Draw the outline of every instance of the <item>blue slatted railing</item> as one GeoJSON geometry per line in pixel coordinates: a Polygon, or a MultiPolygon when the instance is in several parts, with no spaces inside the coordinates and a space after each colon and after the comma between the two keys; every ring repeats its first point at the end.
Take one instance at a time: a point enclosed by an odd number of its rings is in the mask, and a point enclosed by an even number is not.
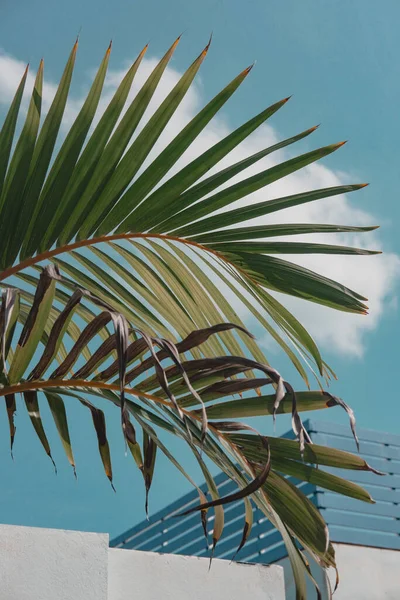
{"type": "MultiPolygon", "coordinates": [[[[332,541],[400,550],[400,436],[367,430],[359,430],[360,453],[372,467],[385,473],[385,477],[380,477],[370,472],[326,469],[340,476],[350,479],[366,488],[377,503],[369,504],[335,494],[304,482],[296,482],[305,494],[317,505],[328,525],[332,541]]],[[[198,493],[193,491],[152,516],[150,522],[144,521],[111,541],[112,547],[199,556],[209,556],[198,513],[176,519],[174,515],[198,503],[198,493]]],[[[241,561],[271,563],[281,559],[287,554],[280,535],[258,509],[254,507],[254,524],[248,541],[238,557],[241,561]]],[[[330,446],[355,453],[355,445],[349,428],[309,419],[305,424],[314,443],[330,446]]],[[[239,502],[226,507],[224,534],[216,549],[215,557],[230,559],[241,541],[243,525],[243,504],[239,502]]],[[[236,488],[223,473],[214,478],[221,494],[226,495],[236,488]]],[[[212,514],[208,518],[208,528],[211,534],[214,518],[212,514]]],[[[207,489],[204,484],[201,489],[206,493],[207,489]]],[[[286,437],[293,437],[290,432],[286,437]]]]}

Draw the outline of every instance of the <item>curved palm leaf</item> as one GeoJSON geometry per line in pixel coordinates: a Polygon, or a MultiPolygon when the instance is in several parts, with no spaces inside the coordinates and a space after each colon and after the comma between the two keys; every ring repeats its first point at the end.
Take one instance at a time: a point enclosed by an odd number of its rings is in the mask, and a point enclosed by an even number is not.
{"type": "Polygon", "coordinates": [[[323,244],[269,240],[273,237],[302,234],[370,231],[373,227],[318,224],[245,225],[250,220],[284,209],[358,190],[366,184],[346,185],[310,191],[236,208],[233,203],[336,151],[343,143],[333,144],[301,154],[247,177],[245,170],[268,155],[310,136],[315,126],[222,169],[217,166],[235,148],[286,104],[288,98],[272,104],[177,171],[174,166],[250,73],[251,67],[244,69],[214,97],[152,161],[148,158],[190,87],[208,51],[209,43],[148,120],[144,116],[179,41],[178,37],[127,107],[127,99],[147,46],[131,66],[97,124],[93,127],[107,71],[111,45],[107,50],[82,107],[59,149],[55,152],[74,68],[77,44],[72,49],[51,107],[40,127],[44,63],[40,63],[27,113],[17,141],[14,137],[26,78],[26,71],[0,131],[0,286],[5,289],[0,314],[0,395],[5,396],[12,446],[15,434],[14,419],[17,392],[21,392],[40,443],[51,459],[51,451],[40,414],[39,395],[45,395],[70,464],[75,468],[64,398],[73,397],[90,410],[106,475],[112,482],[112,467],[103,411],[86,398],[91,395],[120,406],[123,435],[150,492],[158,448],[192,481],[159,438],[156,427],[185,439],[197,459],[210,489],[211,504],[199,490],[201,518],[213,506],[216,512],[214,547],[223,529],[223,506],[229,499],[219,498],[199,448],[239,485],[238,496],[247,502],[243,543],[251,526],[248,494],[282,533],[287,545],[301,599],[306,566],[293,541],[293,535],[325,566],[335,565],[323,520],[280,473],[302,478],[366,501],[371,498],[360,488],[313,467],[329,459],[353,468],[370,469],[363,460],[331,451],[311,453],[298,411],[343,406],[354,422],[351,410],[340,400],[320,391],[296,394],[271,366],[237,314],[240,303],[249,310],[261,329],[265,329],[288,355],[308,386],[308,375],[302,360],[327,380],[333,375],[308,332],[272,293],[278,291],[349,312],[366,313],[365,297],[329,279],[279,257],[280,253],[371,254],[367,250],[323,244]],[[249,426],[208,420],[281,413],[290,411],[300,443],[296,451],[255,433],[239,436],[235,431],[249,426]],[[257,397],[220,402],[221,398],[254,389],[257,397]],[[258,388],[273,384],[276,393],[264,396],[258,388]],[[143,432],[141,449],[132,421],[136,421],[143,432]],[[20,335],[17,345],[11,343],[14,330],[20,335]],[[254,449],[254,440],[265,450],[254,449]]]}
{"type": "MultiPolygon", "coordinates": [[[[273,225],[226,228],[278,210],[360,189],[364,184],[346,185],[307,192],[230,210],[230,204],[336,151],[343,144],[334,144],[302,154],[232,184],[231,179],[270,154],[312,134],[316,126],[218,171],[218,163],[287,102],[287,98],[265,109],[168,178],[170,170],[247,77],[251,68],[245,69],[214,97],[148,165],[147,157],[181,103],[207,53],[209,44],[189,67],[146,124],[142,119],[178,43],[179,38],[163,56],[129,106],[125,107],[131,86],[147,48],[146,46],[126,74],[93,132],[91,126],[100,100],[111,48],[107,51],[84,104],[57,154],[53,155],[67,99],[78,44],[74,45],[52,104],[40,130],[43,63],[39,69],[27,117],[10,162],[9,155],[24,82],[25,74],[1,132],[4,141],[0,175],[0,271],[0,281],[13,284],[12,275],[37,282],[37,274],[27,269],[53,258],[75,282],[102,297],[140,328],[153,335],[185,336],[195,326],[202,327],[230,319],[240,322],[234,310],[235,303],[246,302],[246,292],[254,297],[252,312],[262,328],[266,328],[287,353],[306,382],[307,374],[288,342],[325,377],[330,375],[315,344],[301,325],[267,290],[276,290],[349,312],[366,313],[364,297],[329,279],[276,256],[280,254],[311,253],[370,254],[366,250],[331,245],[264,241],[256,243],[252,240],[278,235],[370,231],[372,227],[317,225],[273,225]],[[216,276],[232,289],[234,302],[227,300],[216,282],[216,276]]],[[[210,356],[219,354],[222,348],[239,355],[246,349],[258,360],[265,360],[259,348],[243,334],[238,342],[232,332],[225,332],[204,346],[210,356]]]]}
{"type": "Polygon", "coordinates": [[[158,448],[192,481],[156,434],[159,428],[183,439],[198,460],[210,491],[211,501],[199,491],[200,504],[192,509],[200,512],[204,525],[206,511],[215,508],[213,549],[223,532],[224,504],[244,499],[245,519],[243,537],[238,551],[243,547],[251,526],[251,498],[280,530],[284,527],[327,566],[334,565],[323,519],[307,498],[286,477],[293,477],[366,502],[372,502],[370,495],[357,485],[318,468],[322,465],[351,469],[373,470],[363,459],[348,453],[311,444],[299,417],[299,411],[326,408],[340,405],[353,415],[342,401],[325,392],[295,393],[289,383],[284,381],[276,370],[265,364],[239,356],[227,355],[197,359],[192,357],[196,350],[203,355],[203,348],[215,335],[235,330],[250,338],[250,334],[239,325],[226,323],[192,331],[182,340],[175,344],[163,338],[152,337],[137,329],[103,300],[79,286],[55,318],[51,319],[56,290],[64,282],[57,268],[50,265],[43,270],[22,330],[15,329],[21,307],[19,299],[23,292],[10,288],[3,292],[0,316],[1,381],[0,395],[5,398],[10,427],[11,449],[15,438],[14,414],[16,410],[16,395],[22,394],[34,429],[45,452],[53,460],[46,432],[48,424],[42,421],[40,407],[43,397],[47,401],[67,457],[75,473],[75,464],[64,398],[75,398],[88,409],[92,418],[104,471],[112,485],[112,464],[104,414],[101,408],[85,397],[90,394],[103,404],[111,402],[120,408],[123,436],[144,479],[147,511],[149,492],[155,471],[158,448]],[[292,412],[293,424],[300,442],[264,437],[247,424],[234,421],[215,421],[215,417],[256,416],[288,411],[292,412]],[[93,315],[65,356],[60,353],[61,344],[65,339],[72,314],[79,305],[92,304],[93,315]],[[202,458],[201,449],[237,483],[238,491],[221,498],[202,458]],[[276,388],[273,395],[219,402],[228,396],[244,393],[270,385],[276,388]],[[143,451],[136,437],[135,420],[142,430],[143,451]],[[260,371],[263,377],[254,377],[251,371],[260,371]],[[19,342],[12,341],[17,331],[19,342]],[[234,410],[239,403],[242,411],[234,410]],[[251,434],[238,432],[249,429],[251,434]]]}

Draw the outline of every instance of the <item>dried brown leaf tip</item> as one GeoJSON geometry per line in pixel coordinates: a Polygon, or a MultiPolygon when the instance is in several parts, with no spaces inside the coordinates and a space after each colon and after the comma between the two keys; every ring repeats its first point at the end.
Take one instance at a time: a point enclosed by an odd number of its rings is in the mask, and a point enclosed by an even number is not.
{"type": "Polygon", "coordinates": [[[147,43],[142,50],[139,55],[140,58],[142,58],[147,51],[149,47],[149,43],[147,43]]]}
{"type": "Polygon", "coordinates": [[[180,41],[182,36],[182,34],[180,34],[172,45],[170,49],[171,52],[173,52],[176,48],[180,41]]]}
{"type": "Polygon", "coordinates": [[[253,63],[242,71],[241,75],[247,76],[253,68],[255,66],[255,62],[253,63]]]}
{"type": "Polygon", "coordinates": [[[5,400],[8,418],[9,422],[10,436],[10,448],[11,456],[13,459],[13,447],[15,436],[16,428],[14,422],[14,417],[16,410],[16,405],[15,394],[10,394],[5,396],[5,400]]]}
{"type": "Polygon", "coordinates": [[[202,56],[205,57],[208,52],[209,49],[212,41],[213,34],[211,32],[209,40],[206,46],[202,52],[202,56]]]}
{"type": "Polygon", "coordinates": [[[152,482],[155,464],[157,447],[152,438],[145,432],[143,432],[143,455],[144,457],[143,472],[145,484],[146,499],[145,500],[145,508],[146,516],[148,519],[148,506],[149,492],[152,482]]]}

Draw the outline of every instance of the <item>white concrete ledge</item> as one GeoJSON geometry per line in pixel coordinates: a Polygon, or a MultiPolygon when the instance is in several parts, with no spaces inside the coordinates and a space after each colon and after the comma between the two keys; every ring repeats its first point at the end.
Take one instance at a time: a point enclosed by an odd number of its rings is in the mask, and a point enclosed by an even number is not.
{"type": "Polygon", "coordinates": [[[0,600],[107,600],[108,535],[5,525],[0,525],[0,600]]]}
{"type": "Polygon", "coordinates": [[[240,563],[230,563],[226,560],[215,559],[209,571],[209,559],[168,554],[162,554],[130,550],[110,549],[109,554],[109,600],[126,600],[133,597],[143,600],[154,600],[158,599],[169,600],[218,600],[242,600],[247,597],[253,600],[284,600],[283,568],[276,566],[268,566],[240,563]]]}
{"type": "Polygon", "coordinates": [[[242,600],[247,597],[256,600],[281,600],[285,599],[283,572],[282,567],[255,565],[214,560],[210,572],[208,559],[108,548],[109,540],[107,534],[100,534],[0,525],[0,600],[128,600],[136,598],[143,600],[205,600],[242,600]]]}

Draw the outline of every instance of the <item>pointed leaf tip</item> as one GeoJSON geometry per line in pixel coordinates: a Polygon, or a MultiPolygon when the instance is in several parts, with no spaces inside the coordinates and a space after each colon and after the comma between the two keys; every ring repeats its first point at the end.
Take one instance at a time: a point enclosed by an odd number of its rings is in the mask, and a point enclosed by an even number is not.
{"type": "Polygon", "coordinates": [[[363,183],[358,185],[358,189],[361,189],[370,185],[369,183],[363,183]]]}
{"type": "Polygon", "coordinates": [[[176,48],[180,41],[182,37],[183,33],[181,34],[180,34],[172,45],[172,49],[174,50],[176,48]]]}
{"type": "Polygon", "coordinates": [[[210,47],[210,46],[212,39],[212,34],[211,32],[210,38],[207,44],[203,50],[200,55],[200,58],[205,58],[205,57],[207,54],[210,47]]]}
{"type": "Polygon", "coordinates": [[[107,51],[108,55],[110,53],[112,46],[112,40],[110,40],[109,46],[108,46],[107,51]]]}
{"type": "Polygon", "coordinates": [[[245,76],[247,76],[253,68],[255,66],[256,62],[254,61],[251,65],[244,69],[241,74],[245,76]]]}

